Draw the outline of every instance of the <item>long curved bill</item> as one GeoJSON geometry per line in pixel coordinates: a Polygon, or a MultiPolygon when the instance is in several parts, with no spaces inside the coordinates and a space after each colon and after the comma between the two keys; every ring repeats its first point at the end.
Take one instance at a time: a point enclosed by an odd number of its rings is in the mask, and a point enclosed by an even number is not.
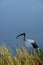
{"type": "Polygon", "coordinates": [[[20,36],[24,36],[24,42],[25,40],[26,33],[22,33],[22,34],[17,35],[16,39],[17,38],[20,36]]]}

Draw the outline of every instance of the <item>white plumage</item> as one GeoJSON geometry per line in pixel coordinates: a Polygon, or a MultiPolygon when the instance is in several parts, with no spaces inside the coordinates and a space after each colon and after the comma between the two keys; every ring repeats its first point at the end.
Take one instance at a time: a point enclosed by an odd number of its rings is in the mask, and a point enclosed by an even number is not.
{"type": "Polygon", "coordinates": [[[38,46],[34,40],[30,39],[26,39],[26,33],[21,33],[23,34],[19,34],[16,38],[20,37],[18,36],[23,36],[24,41],[27,48],[31,47],[31,46],[36,49],[38,49],[38,46]]]}
{"type": "Polygon", "coordinates": [[[27,48],[32,47],[31,43],[34,43],[34,40],[30,39],[27,39],[25,42],[25,44],[27,48]]]}

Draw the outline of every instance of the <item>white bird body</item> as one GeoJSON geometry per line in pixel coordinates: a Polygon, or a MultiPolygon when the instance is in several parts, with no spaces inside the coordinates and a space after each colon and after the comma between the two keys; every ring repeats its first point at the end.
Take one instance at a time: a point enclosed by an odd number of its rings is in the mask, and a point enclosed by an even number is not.
{"type": "Polygon", "coordinates": [[[26,39],[26,33],[21,33],[23,34],[19,34],[16,38],[20,37],[18,36],[23,36],[24,41],[27,48],[31,47],[30,46],[36,49],[38,49],[38,46],[34,40],[30,39],[26,39]]]}
{"type": "Polygon", "coordinates": [[[26,37],[26,33],[21,33],[23,34],[19,34],[16,38],[20,37],[18,36],[23,36],[23,38],[26,48],[29,52],[31,55],[32,56],[34,54],[31,54],[37,52],[35,51],[40,49],[39,48],[35,41],[36,40],[28,39],[26,37]],[[34,52],[33,53],[33,51],[34,51],[34,52]]]}
{"type": "Polygon", "coordinates": [[[26,39],[25,42],[26,47],[29,48],[31,46],[32,47],[31,43],[34,43],[35,41],[31,39],[26,39]]]}

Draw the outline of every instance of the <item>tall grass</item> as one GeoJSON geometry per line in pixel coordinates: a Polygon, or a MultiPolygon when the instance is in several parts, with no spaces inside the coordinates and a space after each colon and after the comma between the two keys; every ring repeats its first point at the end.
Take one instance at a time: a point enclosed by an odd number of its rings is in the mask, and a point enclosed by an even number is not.
{"type": "Polygon", "coordinates": [[[5,45],[1,45],[3,46],[0,46],[0,65],[43,65],[43,53],[40,48],[40,50],[38,50],[34,51],[33,49],[31,56],[29,53],[26,49],[27,48],[20,47],[16,49],[16,54],[13,54],[5,45]]]}

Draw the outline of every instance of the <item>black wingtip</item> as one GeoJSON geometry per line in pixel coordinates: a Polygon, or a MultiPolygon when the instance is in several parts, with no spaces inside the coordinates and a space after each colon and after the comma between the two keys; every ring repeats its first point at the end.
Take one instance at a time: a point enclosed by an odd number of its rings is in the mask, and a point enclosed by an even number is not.
{"type": "Polygon", "coordinates": [[[33,48],[38,49],[38,44],[37,46],[36,42],[32,43],[31,43],[33,47],[33,48]]]}

